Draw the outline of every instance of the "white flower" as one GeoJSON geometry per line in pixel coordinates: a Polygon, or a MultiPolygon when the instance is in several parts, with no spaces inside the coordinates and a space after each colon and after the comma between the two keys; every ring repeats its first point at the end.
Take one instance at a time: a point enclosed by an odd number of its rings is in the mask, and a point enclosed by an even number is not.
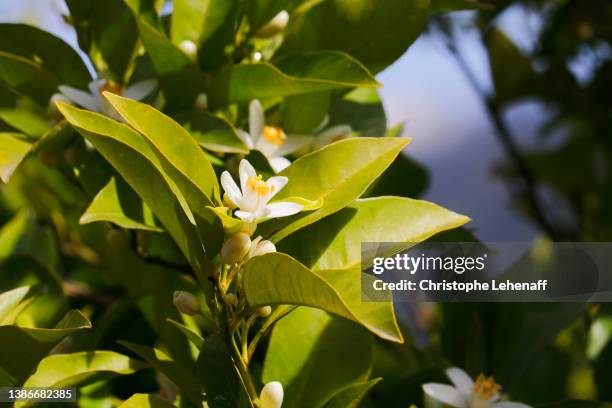
{"type": "Polygon", "coordinates": [[[238,132],[246,146],[250,149],[255,149],[260,151],[268,160],[274,171],[278,173],[291,164],[291,162],[283,156],[292,153],[311,142],[312,136],[296,135],[286,135],[284,131],[277,127],[266,125],[264,111],[261,104],[257,99],[250,102],[249,111],[249,133],[239,130],[238,132]]]}
{"type": "Polygon", "coordinates": [[[501,386],[495,383],[494,379],[480,374],[474,383],[472,379],[466,372],[453,366],[445,371],[454,386],[444,384],[432,383],[424,384],[422,387],[426,395],[436,400],[452,407],[461,408],[531,408],[530,406],[522,403],[506,401],[499,401],[499,393],[501,386]]]}
{"type": "Polygon", "coordinates": [[[274,381],[266,384],[263,388],[260,394],[260,408],[281,408],[284,395],[283,388],[281,382],[274,381]]]}
{"type": "Polygon", "coordinates": [[[237,217],[248,223],[270,218],[282,217],[292,215],[301,211],[303,206],[299,204],[291,202],[281,202],[267,203],[289,182],[286,177],[278,176],[272,177],[265,182],[260,175],[258,175],[253,167],[247,160],[243,159],[240,163],[239,168],[240,188],[235,182],[228,171],[224,171],[221,176],[221,183],[226,194],[224,201],[231,205],[231,207],[239,209],[234,213],[237,217]]]}
{"type": "Polygon", "coordinates": [[[262,236],[259,236],[252,241],[249,250],[247,254],[247,259],[266,254],[276,252],[276,248],[273,242],[267,240],[263,240],[262,236]]]}
{"type": "Polygon", "coordinates": [[[221,249],[221,259],[224,264],[232,264],[240,262],[251,250],[252,244],[250,237],[246,233],[240,232],[233,235],[224,242],[221,249]]]}
{"type": "Polygon", "coordinates": [[[84,91],[67,85],[59,85],[60,92],[72,102],[86,109],[97,112],[117,120],[122,120],[121,116],[103,96],[103,92],[107,91],[124,96],[131,99],[138,100],[142,100],[152,92],[157,86],[157,80],[151,79],[137,82],[123,90],[117,85],[110,82],[105,79],[97,79],[88,84],[89,92],[84,91]]]}
{"type": "Polygon", "coordinates": [[[280,128],[266,125],[264,111],[261,104],[257,99],[250,102],[249,113],[249,133],[238,128],[238,133],[245,145],[250,149],[254,149],[258,150],[265,155],[276,174],[281,171],[292,163],[283,156],[299,151],[303,148],[309,146],[314,149],[317,149],[347,136],[352,130],[350,126],[346,125],[337,125],[321,131],[325,127],[326,120],[319,126],[314,135],[287,134],[280,128]]]}

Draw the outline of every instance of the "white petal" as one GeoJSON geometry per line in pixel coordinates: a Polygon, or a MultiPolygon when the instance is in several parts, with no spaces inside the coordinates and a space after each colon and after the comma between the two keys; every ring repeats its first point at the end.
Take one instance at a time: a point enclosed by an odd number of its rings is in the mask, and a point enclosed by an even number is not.
{"type": "Polygon", "coordinates": [[[65,85],[61,85],[57,88],[59,88],[60,92],[70,99],[72,101],[82,107],[89,110],[96,111],[96,113],[99,109],[98,102],[96,98],[90,94],[81,90],[65,85]]]}
{"type": "Polygon", "coordinates": [[[491,405],[491,408],[532,408],[532,407],[526,404],[521,403],[517,402],[505,401],[501,401],[503,402],[496,402],[491,405]]]}
{"type": "Polygon", "coordinates": [[[460,394],[458,390],[451,386],[450,385],[433,383],[423,384],[423,390],[426,394],[434,399],[451,406],[457,408],[467,408],[467,402],[465,398],[460,394]]]}
{"type": "Polygon", "coordinates": [[[239,173],[241,189],[244,196],[247,192],[247,183],[249,178],[253,177],[257,177],[256,171],[252,165],[245,159],[241,159],[239,166],[239,173]]]}
{"type": "Polygon", "coordinates": [[[249,107],[249,132],[255,142],[259,139],[263,132],[265,124],[265,120],[264,111],[262,106],[259,100],[252,100],[249,107]]]}
{"type": "Polygon", "coordinates": [[[282,189],[285,187],[288,181],[288,178],[283,176],[275,176],[270,178],[266,181],[269,186],[273,187],[273,189],[269,195],[268,194],[267,201],[268,201],[273,197],[282,189]]]}
{"type": "Polygon", "coordinates": [[[91,94],[94,95],[99,95],[100,93],[100,89],[106,85],[108,80],[104,79],[97,79],[93,81],[92,81],[88,84],[88,88],[91,94]]]}
{"type": "Polygon", "coordinates": [[[139,81],[126,88],[123,95],[128,98],[140,101],[150,94],[158,85],[157,80],[153,79],[149,79],[147,80],[139,81]]]}
{"type": "Polygon", "coordinates": [[[275,244],[268,240],[265,240],[257,244],[256,248],[252,255],[253,256],[259,256],[264,255],[270,253],[276,252],[276,249],[275,244]]]}
{"type": "Polygon", "coordinates": [[[303,205],[291,202],[277,202],[266,205],[266,210],[265,214],[264,214],[266,218],[272,218],[283,217],[291,215],[298,213],[303,209],[303,205]]]}
{"type": "Polygon", "coordinates": [[[260,397],[261,408],[281,408],[284,394],[282,384],[276,381],[266,383],[261,392],[260,397]]]}
{"type": "Polygon", "coordinates": [[[269,141],[264,137],[260,137],[259,139],[255,139],[255,149],[259,150],[265,156],[269,158],[275,157],[280,155],[276,152],[278,152],[281,146],[281,145],[273,143],[269,141]]]}
{"type": "Polygon", "coordinates": [[[474,382],[472,378],[463,370],[459,368],[455,367],[451,367],[446,370],[446,374],[454,385],[464,396],[468,397],[472,392],[474,386],[474,382]]]}
{"type": "Polygon", "coordinates": [[[254,147],[254,143],[253,139],[250,134],[245,131],[241,129],[237,128],[236,131],[238,136],[244,145],[251,151],[254,147]]]}
{"type": "Polygon", "coordinates": [[[233,214],[237,217],[241,219],[246,222],[252,222],[256,221],[256,219],[255,215],[251,212],[238,210],[233,214]]]}
{"type": "Polygon", "coordinates": [[[221,176],[221,184],[230,201],[234,204],[234,206],[238,207],[242,199],[242,194],[240,189],[231,176],[228,171],[224,171],[221,176]]]}
{"type": "Polygon", "coordinates": [[[320,133],[317,137],[317,142],[321,145],[325,145],[329,144],[333,142],[338,138],[344,136],[352,131],[352,128],[348,125],[338,125],[331,127],[320,133]]]}
{"type": "Polygon", "coordinates": [[[270,166],[271,166],[276,173],[279,173],[290,165],[291,165],[291,162],[287,159],[283,157],[274,157],[269,159],[270,166]]]}
{"type": "Polygon", "coordinates": [[[313,141],[313,136],[309,135],[298,135],[290,134],[292,135],[287,135],[287,139],[279,148],[276,153],[276,155],[281,156],[285,156],[289,154],[293,153],[299,150],[313,141]]]}

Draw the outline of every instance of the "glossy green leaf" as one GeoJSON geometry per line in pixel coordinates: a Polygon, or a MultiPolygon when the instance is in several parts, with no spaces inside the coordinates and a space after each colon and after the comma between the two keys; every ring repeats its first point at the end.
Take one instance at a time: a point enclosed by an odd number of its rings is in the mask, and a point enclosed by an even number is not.
{"type": "Polygon", "coordinates": [[[111,178],[104,188],[96,195],[87,209],[78,222],[82,224],[104,221],[110,222],[127,229],[135,229],[139,230],[160,232],[164,230],[155,225],[154,218],[151,210],[147,207],[133,190],[121,179],[111,178]]]}
{"type": "MultiPolygon", "coordinates": [[[[46,357],[39,363],[35,371],[26,381],[23,386],[32,388],[37,387],[57,388],[77,386],[86,384],[120,375],[132,374],[145,366],[141,363],[126,356],[112,351],[87,351],[67,354],[59,354],[46,357]]],[[[22,407],[32,405],[31,401],[16,403],[16,407],[22,407]]]]}
{"type": "Polygon", "coordinates": [[[285,98],[282,107],[282,129],[288,134],[312,134],[325,120],[328,114],[331,96],[329,91],[328,92],[316,93],[292,96],[285,98]]]}
{"type": "Polygon", "coordinates": [[[378,72],[398,59],[408,48],[424,29],[429,8],[429,0],[388,0],[381,2],[373,2],[369,0],[327,0],[329,1],[314,2],[313,6],[307,6],[295,13],[291,22],[287,28],[286,37],[280,52],[289,54],[309,51],[334,49],[346,52],[361,61],[373,71],[378,72]]]}
{"type": "Polygon", "coordinates": [[[51,96],[56,92],[59,85],[61,85],[57,77],[39,63],[21,56],[0,51],[0,85],[3,85],[21,94],[27,95],[41,106],[46,107],[51,96]]]}
{"type": "Polygon", "coordinates": [[[426,168],[406,155],[400,154],[379,178],[366,195],[370,197],[385,196],[418,197],[423,193],[429,184],[429,174],[426,168]]]}
{"type": "Polygon", "coordinates": [[[50,126],[47,111],[25,95],[18,95],[0,84],[0,124],[3,122],[10,126],[10,127],[32,137],[38,137],[47,131],[50,126]]]}
{"type": "Polygon", "coordinates": [[[176,363],[165,353],[161,350],[124,341],[120,341],[120,344],[126,347],[135,353],[156,369],[162,373],[177,385],[184,397],[188,399],[194,404],[198,405],[201,401],[201,393],[200,386],[194,372],[176,363]]]}
{"type": "Polygon", "coordinates": [[[191,111],[175,115],[174,119],[191,134],[194,139],[204,148],[211,151],[221,153],[240,153],[247,154],[248,150],[239,137],[236,130],[230,123],[223,119],[203,111],[191,111]]]}
{"type": "Polygon", "coordinates": [[[27,155],[31,148],[31,144],[22,140],[22,135],[13,133],[0,133],[0,179],[6,184],[17,167],[27,155]]]}
{"type": "Polygon", "coordinates": [[[177,328],[181,333],[183,333],[190,342],[199,349],[203,347],[204,340],[201,335],[194,330],[190,328],[183,324],[171,319],[167,319],[167,321],[177,328]]]}
{"type": "Polygon", "coordinates": [[[146,48],[154,69],[160,80],[169,111],[183,111],[191,108],[196,96],[203,91],[203,77],[196,64],[175,45],[165,34],[157,18],[145,13],[149,7],[142,7],[140,0],[125,0],[134,14],[142,40],[146,48]]]}
{"type": "Polygon", "coordinates": [[[263,235],[271,235],[271,239],[277,242],[298,230],[316,221],[341,209],[362,195],[368,187],[393,161],[410,140],[406,138],[352,138],[331,144],[319,150],[301,157],[280,174],[289,178],[288,185],[275,196],[275,200],[281,200],[286,197],[302,197],[312,201],[323,200],[323,207],[315,211],[269,222],[260,227],[263,235]]]}
{"type": "Polygon", "coordinates": [[[0,371],[6,375],[0,377],[1,386],[11,386],[20,384],[37,364],[40,359],[65,337],[78,331],[91,328],[91,323],[80,312],[72,310],[52,329],[26,327],[21,327],[13,325],[0,326],[0,350],[13,350],[13,353],[0,353],[0,371]]]}
{"type": "Polygon", "coordinates": [[[357,408],[362,400],[371,389],[383,379],[381,378],[377,378],[367,382],[351,385],[340,390],[329,400],[325,404],[322,408],[357,408]]]}
{"type": "Polygon", "coordinates": [[[314,93],[337,89],[344,89],[356,87],[379,87],[378,83],[366,68],[356,60],[344,53],[331,51],[322,51],[288,56],[278,60],[273,65],[269,63],[247,63],[236,65],[222,72],[212,85],[208,91],[209,100],[212,106],[222,106],[235,102],[244,102],[256,99],[314,93]]]}
{"type": "Polygon", "coordinates": [[[68,121],[73,126],[96,147],[96,148],[122,176],[126,181],[138,194],[149,207],[164,226],[195,270],[200,270],[204,255],[194,224],[188,217],[189,210],[177,186],[163,171],[164,166],[160,161],[158,155],[144,137],[125,125],[98,114],[76,108],[66,104],[59,104],[60,109],[68,121]]]}
{"type": "Polygon", "coordinates": [[[279,243],[279,250],[290,254],[303,263],[314,270],[347,269],[359,266],[361,259],[361,243],[366,242],[390,242],[419,243],[440,232],[458,227],[468,222],[469,218],[446,209],[430,202],[398,197],[375,197],[377,198],[360,199],[338,212],[297,232],[279,243]],[[313,235],[319,238],[312,241],[313,235]]]}
{"type": "Polygon", "coordinates": [[[377,89],[359,88],[339,98],[334,98],[331,103],[329,111],[330,122],[329,126],[338,125],[350,125],[353,131],[361,136],[380,137],[385,135],[387,126],[387,120],[383,104],[377,89]]]}
{"type": "MultiPolygon", "coordinates": [[[[248,303],[253,307],[288,304],[318,308],[360,323],[380,337],[388,340],[401,342],[402,338],[396,323],[391,305],[386,303],[362,303],[359,295],[355,302],[355,293],[360,293],[360,272],[356,268],[356,274],[344,275],[340,283],[334,282],[341,290],[337,290],[322,274],[312,271],[288,255],[280,253],[272,253],[253,258],[246,264],[243,274],[243,286],[248,303]],[[346,292],[347,297],[351,302],[350,306],[343,298],[345,294],[340,291],[346,292]]],[[[332,278],[337,278],[333,274],[326,272],[332,278]]]]}
{"type": "Polygon", "coordinates": [[[121,404],[118,408],[176,408],[171,403],[155,395],[151,394],[135,394],[121,404]]]}
{"type": "Polygon", "coordinates": [[[372,353],[372,336],[364,329],[349,321],[333,317],[320,310],[300,307],[279,321],[273,329],[264,365],[263,382],[278,381],[283,384],[285,395],[283,402],[286,406],[310,408],[320,407],[335,394],[338,389],[367,379],[370,372],[372,353]]]}
{"type": "Polygon", "coordinates": [[[82,59],[72,47],[59,38],[48,32],[35,27],[23,24],[0,24],[0,50],[21,56],[28,59],[39,61],[64,84],[79,88],[85,88],[91,79],[89,72],[82,59]]]}
{"type": "Polygon", "coordinates": [[[201,241],[204,245],[210,258],[214,257],[222,245],[221,224],[208,207],[214,203],[220,202],[219,184],[213,168],[207,156],[189,133],[172,119],[148,105],[112,94],[104,93],[113,106],[132,126],[138,130],[151,145],[165,174],[169,177],[179,190],[191,212],[201,241]]]}
{"type": "Polygon", "coordinates": [[[202,347],[197,363],[198,375],[206,393],[206,401],[209,407],[214,408],[222,408],[237,407],[240,395],[241,385],[237,370],[234,366],[228,347],[224,341],[219,335],[213,334],[206,338],[202,347]]]}
{"type": "Polygon", "coordinates": [[[0,325],[4,325],[13,323],[15,311],[20,309],[20,304],[24,303],[31,294],[31,286],[24,286],[6,292],[0,293],[0,325]]]}
{"type": "Polygon", "coordinates": [[[69,9],[71,18],[76,30],[80,47],[89,54],[98,71],[106,74],[119,83],[123,83],[130,71],[132,63],[136,55],[138,43],[138,30],[132,14],[123,0],[108,0],[101,2],[93,0],[67,0],[66,3],[69,9]]]}
{"type": "Polygon", "coordinates": [[[149,105],[142,103],[110,93],[104,93],[106,97],[127,122],[140,132],[171,165],[196,186],[203,196],[202,200],[208,198],[208,202],[201,203],[209,206],[214,200],[219,198],[219,186],[217,177],[208,159],[190,133],[173,120],[149,105]]]}

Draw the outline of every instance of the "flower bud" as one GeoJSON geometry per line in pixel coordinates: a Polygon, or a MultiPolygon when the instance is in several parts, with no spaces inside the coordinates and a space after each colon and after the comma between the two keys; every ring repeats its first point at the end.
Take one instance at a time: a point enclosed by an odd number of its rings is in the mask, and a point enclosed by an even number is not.
{"type": "Polygon", "coordinates": [[[233,264],[238,262],[242,260],[247,254],[251,246],[251,242],[250,237],[246,234],[241,232],[233,235],[224,242],[221,251],[221,261],[225,264],[233,264]]]}
{"type": "Polygon", "coordinates": [[[267,23],[257,31],[256,36],[262,38],[268,38],[273,36],[283,31],[287,25],[289,21],[289,13],[285,10],[283,10],[277,14],[267,23]]]}
{"type": "Polygon", "coordinates": [[[189,40],[185,40],[178,44],[179,49],[192,60],[195,60],[197,55],[197,47],[195,43],[193,41],[189,40]]]}
{"type": "Polygon", "coordinates": [[[270,241],[266,240],[262,240],[262,236],[258,236],[257,238],[252,241],[247,257],[249,259],[257,256],[266,254],[276,252],[276,248],[274,244],[270,241]]]}
{"type": "Polygon", "coordinates": [[[58,120],[63,117],[61,113],[57,107],[56,102],[59,101],[71,104],[71,101],[65,95],[58,93],[54,93],[51,97],[48,104],[47,111],[49,118],[54,120],[58,120]]]}
{"type": "Polygon", "coordinates": [[[173,295],[173,302],[176,308],[182,313],[193,316],[200,312],[200,305],[198,300],[195,296],[190,293],[183,291],[175,291],[173,295]]]}
{"type": "Polygon", "coordinates": [[[268,317],[272,313],[272,309],[271,306],[265,306],[258,308],[258,312],[261,317],[268,317]]]}
{"type": "Polygon", "coordinates": [[[260,394],[260,408],[281,408],[284,395],[283,388],[281,382],[274,381],[266,384],[263,388],[260,394]]]}
{"type": "Polygon", "coordinates": [[[224,298],[226,304],[230,305],[231,306],[235,306],[238,304],[238,300],[236,295],[233,293],[227,293],[224,298]]]}
{"type": "Polygon", "coordinates": [[[201,93],[199,94],[198,94],[194,103],[194,109],[197,111],[206,111],[208,108],[208,97],[206,93],[201,93]]]}

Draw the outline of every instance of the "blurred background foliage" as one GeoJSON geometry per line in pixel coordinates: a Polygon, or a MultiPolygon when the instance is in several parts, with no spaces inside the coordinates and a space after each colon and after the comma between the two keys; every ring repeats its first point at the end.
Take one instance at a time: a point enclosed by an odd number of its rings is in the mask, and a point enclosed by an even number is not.
{"type": "MultiPolygon", "coordinates": [[[[469,0],[432,0],[425,35],[440,41],[476,94],[493,129],[489,136],[502,148],[503,158],[487,170],[508,189],[515,220],[527,220],[535,234],[559,241],[610,241],[612,230],[612,47],[612,2],[601,0],[490,0],[477,3],[469,0]],[[527,101],[545,107],[531,140],[526,140],[521,123],[514,123],[508,112],[527,101]],[[518,11],[530,21],[531,31],[516,36],[502,21],[518,11]],[[482,48],[486,69],[473,63],[462,42],[466,34],[482,48]]],[[[176,273],[186,266],[177,248],[166,235],[143,231],[128,232],[100,223],[79,226],[78,219],[112,174],[97,151],[88,150],[81,139],[68,134],[57,144],[24,161],[0,194],[0,292],[32,284],[37,295],[17,321],[21,326],[53,327],[64,317],[66,330],[51,340],[33,342],[29,361],[22,361],[24,377],[40,357],[50,352],[106,349],[132,355],[118,340],[152,346],[163,343],[175,361],[191,364],[190,345],[166,319],[182,319],[168,301],[175,289],[194,291],[194,281],[176,273]],[[79,309],[82,315],[70,315],[69,309],[79,309]],[[87,331],[87,319],[96,323],[87,331]]],[[[594,407],[610,405],[588,401],[612,401],[612,309],[609,305],[557,304],[442,304],[398,307],[399,318],[407,343],[399,345],[374,340],[372,378],[383,377],[361,404],[365,407],[403,407],[422,404],[421,384],[428,381],[447,382],[443,369],[453,364],[475,376],[482,372],[495,376],[512,399],[543,407],[594,407]]],[[[127,7],[111,13],[111,2],[101,2],[99,26],[88,27],[77,2],[72,2],[73,22],[83,48],[92,35],[98,48],[90,51],[93,61],[121,82],[128,74],[128,61],[134,52],[138,30],[127,7]],[[120,29],[108,35],[110,26],[120,29]]],[[[310,50],[328,47],[342,49],[357,58],[384,82],[384,68],[400,57],[405,49],[352,42],[353,32],[338,33],[323,11],[291,29],[283,46],[310,50]],[[326,28],[318,33],[316,23],[326,28]]],[[[361,135],[401,134],[405,129],[389,125],[377,92],[355,92],[344,98],[315,95],[305,105],[330,108],[330,124],[349,123],[361,135]]],[[[154,367],[121,378],[91,377],[80,398],[81,407],[111,407],[136,392],[152,392],[169,399],[175,390],[154,367]]],[[[402,155],[369,194],[426,197],[430,174],[425,167],[402,155]]],[[[39,100],[16,99],[0,85],[0,132],[13,132],[14,107],[36,105],[24,133],[32,136],[46,131],[46,98],[56,85],[41,84],[39,100]]],[[[381,43],[398,36],[417,36],[419,30],[398,11],[396,21],[389,21],[384,0],[372,1],[383,10],[372,14],[369,28],[381,43]]],[[[0,334],[0,362],[7,363],[15,357],[8,346],[19,333],[0,334]]],[[[464,241],[478,238],[479,230],[446,233],[436,239],[464,241]]],[[[224,49],[197,62],[213,72],[223,63],[224,49]]],[[[178,94],[199,92],[174,76],[162,77],[178,94]]],[[[148,75],[154,64],[163,71],[164,60],[136,66],[131,81],[148,75]]],[[[251,16],[253,24],[263,24],[278,11],[269,1],[270,10],[251,16]]],[[[311,130],[320,120],[303,123],[287,119],[291,131],[311,130]]],[[[408,12],[424,1],[398,1],[408,12]]],[[[297,100],[284,106],[286,117],[304,101],[297,100]]],[[[328,337],[332,351],[344,346],[338,337],[328,337]]],[[[82,78],[71,76],[75,86],[84,86],[89,75],[85,72],[82,78]]],[[[0,49],[9,51],[13,44],[5,36],[0,49]]],[[[212,34],[217,38],[229,35],[222,26],[212,34]]],[[[514,226],[498,225],[498,239],[504,240],[504,229],[514,226]]],[[[460,181],[462,169],[457,166],[455,178],[460,181]]],[[[479,213],[468,214],[478,222],[479,213]]],[[[122,372],[130,374],[129,363],[122,372]]],[[[188,30],[176,36],[190,36],[188,30]]]]}

